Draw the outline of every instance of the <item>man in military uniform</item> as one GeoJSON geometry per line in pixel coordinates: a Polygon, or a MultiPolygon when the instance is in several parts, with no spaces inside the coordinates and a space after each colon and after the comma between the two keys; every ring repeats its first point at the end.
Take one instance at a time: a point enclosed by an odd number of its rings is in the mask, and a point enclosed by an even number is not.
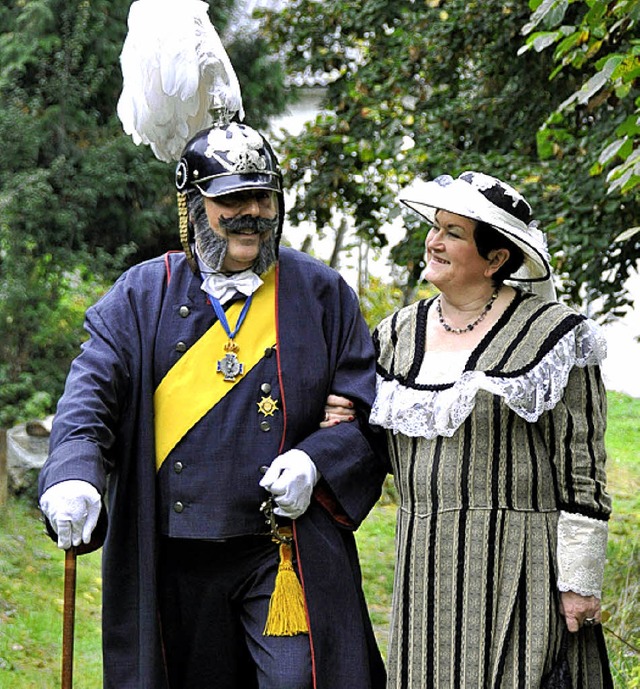
{"type": "Polygon", "coordinates": [[[49,457],[40,476],[41,507],[61,548],[101,543],[96,522],[108,524],[104,541],[103,604],[104,687],[108,689],[285,689],[366,689],[384,686],[384,672],[365,605],[353,533],[378,498],[386,467],[374,450],[367,420],[375,389],[373,346],[354,293],[337,273],[309,256],[280,246],[284,209],[281,171],[269,143],[253,128],[233,122],[201,131],[186,146],[176,170],[183,249],[130,268],[86,315],[88,339],[71,368],[52,428],[49,457]],[[329,391],[351,400],[356,422],[320,428],[329,391]],[[300,584],[301,614],[294,623],[295,589],[276,602],[277,576],[291,574],[291,558],[300,584]]]}

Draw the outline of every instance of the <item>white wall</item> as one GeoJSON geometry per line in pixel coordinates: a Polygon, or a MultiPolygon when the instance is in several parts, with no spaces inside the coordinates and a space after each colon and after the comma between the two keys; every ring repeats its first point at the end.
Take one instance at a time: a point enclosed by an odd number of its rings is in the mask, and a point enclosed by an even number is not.
{"type": "Polygon", "coordinates": [[[605,384],[608,389],[626,393],[634,397],[640,397],[640,344],[638,340],[640,336],[640,273],[636,272],[627,280],[626,287],[635,302],[632,307],[623,318],[603,327],[607,341],[608,355],[603,367],[603,373],[605,384]]]}

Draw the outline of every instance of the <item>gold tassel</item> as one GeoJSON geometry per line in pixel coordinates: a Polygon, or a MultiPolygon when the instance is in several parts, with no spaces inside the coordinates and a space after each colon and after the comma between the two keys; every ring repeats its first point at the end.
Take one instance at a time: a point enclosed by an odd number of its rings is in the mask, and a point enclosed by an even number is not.
{"type": "Polygon", "coordinates": [[[263,635],[268,636],[292,636],[303,633],[308,633],[308,629],[302,588],[292,564],[292,551],[290,542],[281,542],[279,547],[280,561],[276,576],[274,589],[270,601],[268,614],[263,635]]]}
{"type": "Polygon", "coordinates": [[[188,264],[194,273],[198,273],[198,267],[197,262],[191,250],[189,234],[189,219],[186,194],[177,192],[177,201],[179,220],[179,231],[180,241],[186,257],[188,264]]]}

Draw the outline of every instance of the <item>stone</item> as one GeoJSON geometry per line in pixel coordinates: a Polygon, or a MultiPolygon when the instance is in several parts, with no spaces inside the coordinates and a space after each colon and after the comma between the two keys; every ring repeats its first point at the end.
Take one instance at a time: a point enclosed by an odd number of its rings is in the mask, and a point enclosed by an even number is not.
{"type": "Polygon", "coordinates": [[[45,419],[30,421],[24,424],[20,424],[8,430],[6,435],[7,455],[8,489],[12,493],[18,495],[27,494],[35,498],[37,494],[37,485],[39,472],[47,457],[48,453],[52,416],[45,419]]]}

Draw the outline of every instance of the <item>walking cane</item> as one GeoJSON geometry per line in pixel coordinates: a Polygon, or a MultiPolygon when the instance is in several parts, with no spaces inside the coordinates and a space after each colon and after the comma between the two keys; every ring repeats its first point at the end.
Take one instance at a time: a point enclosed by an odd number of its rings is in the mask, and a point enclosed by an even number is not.
{"type": "Polygon", "coordinates": [[[64,590],[63,627],[62,658],[61,689],[72,689],[73,673],[74,634],[75,612],[76,572],[76,548],[72,545],[65,553],[64,590]]]}

